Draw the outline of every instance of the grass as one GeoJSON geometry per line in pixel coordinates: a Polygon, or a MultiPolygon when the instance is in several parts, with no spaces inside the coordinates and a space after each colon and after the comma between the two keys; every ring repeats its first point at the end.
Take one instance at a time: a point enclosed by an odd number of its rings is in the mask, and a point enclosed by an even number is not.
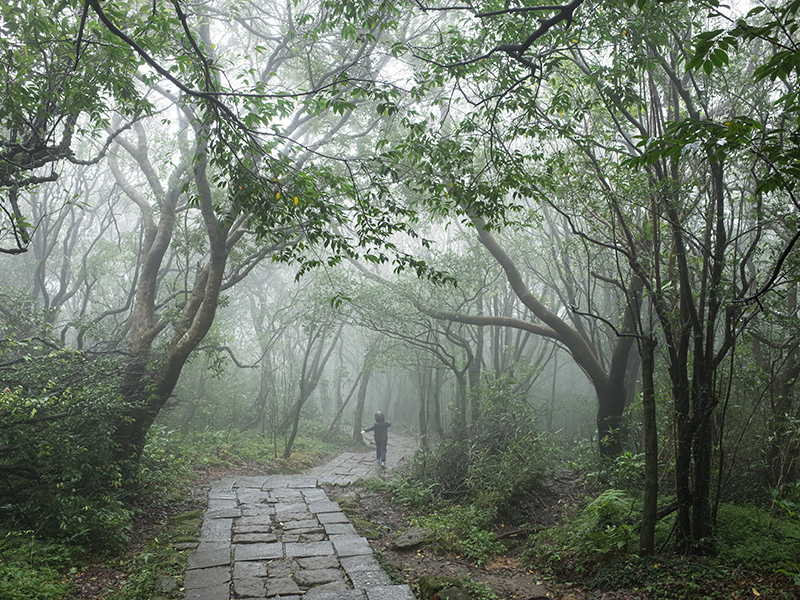
{"type": "Polygon", "coordinates": [[[57,600],[74,596],[75,589],[69,580],[70,566],[80,555],[75,550],[64,544],[45,541],[36,537],[32,531],[5,531],[0,533],[0,598],[20,600],[57,600]]]}

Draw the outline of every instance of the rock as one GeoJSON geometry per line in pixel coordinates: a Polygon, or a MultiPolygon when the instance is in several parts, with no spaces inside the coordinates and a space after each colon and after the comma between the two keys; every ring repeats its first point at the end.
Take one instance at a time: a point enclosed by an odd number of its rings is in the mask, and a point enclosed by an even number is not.
{"type": "Polygon", "coordinates": [[[168,593],[172,592],[177,589],[179,585],[177,581],[174,577],[162,575],[157,578],[156,585],[157,590],[161,592],[168,593]]]}
{"type": "Polygon", "coordinates": [[[461,581],[456,578],[442,575],[428,575],[420,578],[418,582],[420,595],[420,600],[433,600],[439,594],[436,600],[441,600],[442,597],[440,593],[444,590],[448,591],[455,588],[463,588],[461,581]]]}
{"type": "Polygon", "coordinates": [[[526,600],[546,600],[552,597],[551,591],[546,587],[542,585],[535,585],[530,591],[529,589],[529,594],[526,600]]]}
{"type": "Polygon", "coordinates": [[[196,542],[176,542],[173,546],[175,550],[180,551],[193,550],[197,548],[199,544],[195,541],[196,542]]]}
{"type": "Polygon", "coordinates": [[[397,549],[401,550],[406,549],[410,549],[428,542],[432,540],[432,531],[426,528],[410,528],[403,533],[393,542],[393,546],[397,549]]]}

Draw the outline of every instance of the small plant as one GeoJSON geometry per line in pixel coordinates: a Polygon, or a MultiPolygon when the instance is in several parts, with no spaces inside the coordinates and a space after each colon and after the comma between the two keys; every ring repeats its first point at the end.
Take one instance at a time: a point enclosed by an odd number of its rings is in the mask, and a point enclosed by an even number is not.
{"type": "Polygon", "coordinates": [[[638,539],[634,516],[638,515],[640,508],[638,503],[621,491],[612,489],[605,492],[590,502],[576,515],[561,525],[538,533],[530,540],[529,553],[533,560],[544,563],[556,572],[582,572],[596,568],[598,564],[611,560],[618,561],[626,556],[638,539]]]}
{"type": "Polygon", "coordinates": [[[423,509],[430,506],[434,503],[434,499],[433,486],[419,481],[412,478],[398,476],[390,479],[376,478],[367,479],[364,483],[367,489],[381,490],[390,492],[393,498],[408,508],[417,509],[423,509]]]}
{"type": "Polygon", "coordinates": [[[470,596],[473,600],[501,600],[499,596],[486,584],[474,581],[469,575],[463,581],[464,588],[469,592],[470,596]]]}
{"type": "Polygon", "coordinates": [[[475,505],[469,504],[454,504],[444,506],[433,512],[413,519],[414,524],[431,530],[438,546],[441,550],[463,556],[480,565],[506,550],[506,545],[489,529],[493,521],[494,513],[484,511],[475,505]]]}
{"type": "Polygon", "coordinates": [[[74,553],[64,546],[50,542],[45,542],[39,539],[30,531],[14,531],[5,533],[0,539],[0,594],[0,598],[19,600],[60,600],[73,594],[74,586],[65,579],[60,570],[74,560],[74,553]]]}
{"type": "Polygon", "coordinates": [[[383,552],[373,551],[373,555],[383,570],[388,576],[393,585],[407,584],[406,579],[402,576],[396,567],[388,560],[383,552]]]}

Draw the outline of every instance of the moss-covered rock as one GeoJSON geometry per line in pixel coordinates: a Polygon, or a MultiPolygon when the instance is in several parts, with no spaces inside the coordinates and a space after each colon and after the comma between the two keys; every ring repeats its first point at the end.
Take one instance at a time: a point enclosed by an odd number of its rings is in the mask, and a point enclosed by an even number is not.
{"type": "MultiPolygon", "coordinates": [[[[418,580],[420,600],[434,600],[437,594],[444,590],[459,589],[463,588],[461,581],[456,578],[442,575],[430,575],[422,577],[418,580]]],[[[442,595],[435,599],[440,600],[442,595]]]]}

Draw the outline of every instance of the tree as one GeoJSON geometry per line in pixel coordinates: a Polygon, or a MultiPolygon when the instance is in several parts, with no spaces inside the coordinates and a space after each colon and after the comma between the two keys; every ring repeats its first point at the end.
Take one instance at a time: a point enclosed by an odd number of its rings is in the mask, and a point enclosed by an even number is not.
{"type": "MultiPolygon", "coordinates": [[[[30,58],[26,72],[9,70],[45,87],[50,80],[48,47],[37,37],[42,27],[58,21],[58,37],[69,41],[53,50],[68,55],[69,88],[53,88],[48,98],[22,96],[13,86],[3,100],[67,119],[62,145],[48,156],[55,164],[68,158],[79,143],[89,148],[98,139],[95,159],[105,155],[116,182],[140,213],[142,240],[129,301],[119,313],[130,315],[112,342],[129,357],[122,390],[131,407],[114,434],[122,457],[139,457],[149,427],[174,390],[183,367],[211,328],[222,295],[268,256],[300,263],[300,271],[363,252],[376,262],[395,260],[398,266],[428,272],[426,265],[400,250],[389,238],[395,233],[414,230],[403,206],[381,200],[385,187],[364,158],[354,153],[341,158],[323,154],[325,146],[340,147],[341,139],[365,137],[389,108],[376,110],[377,100],[389,107],[398,93],[391,85],[379,86],[378,75],[393,54],[376,54],[386,43],[382,31],[397,24],[389,4],[344,9],[338,2],[265,8],[256,4],[242,6],[233,14],[226,5],[192,6],[172,2],[142,9],[129,3],[66,2],[54,7],[10,5],[2,15],[20,34],[3,40],[16,54],[25,55],[29,38],[40,52],[30,58]],[[75,69],[93,69],[100,62],[114,72],[107,78],[86,76],[88,98],[76,83],[85,75],[75,69]],[[214,45],[213,38],[231,34],[246,40],[251,52],[241,55],[238,48],[214,45]],[[156,150],[155,139],[173,137],[178,129],[177,145],[156,150]],[[79,140],[71,135],[82,119],[88,122],[79,140]],[[195,237],[178,242],[178,232],[195,237]],[[113,70],[114,63],[125,61],[126,68],[113,70]],[[110,118],[116,112],[129,120],[110,118]],[[162,120],[144,118],[157,113],[162,120]],[[316,254],[316,244],[327,249],[316,254]]],[[[9,111],[7,129],[14,135],[31,118],[9,111]]],[[[15,195],[25,181],[16,176],[11,189],[15,195]]],[[[37,131],[24,136],[53,138],[37,131]]],[[[25,221],[14,212],[15,223],[24,227],[25,221]]]]}
{"type": "Polygon", "coordinates": [[[0,187],[2,193],[0,231],[3,254],[19,254],[28,250],[33,232],[42,222],[23,210],[22,195],[42,184],[58,180],[61,163],[68,162],[79,164],[97,163],[111,139],[104,131],[110,105],[129,122],[150,111],[151,106],[134,82],[138,62],[128,60],[128,54],[107,30],[80,19],[80,2],[63,2],[53,5],[41,2],[12,2],[5,2],[0,10],[0,53],[4,80],[0,94],[0,187]],[[85,137],[99,140],[101,145],[95,153],[85,146],[83,156],[77,153],[78,140],[85,137]]]}
{"type": "MultiPolygon", "coordinates": [[[[578,15],[579,2],[559,7],[509,7],[483,10],[464,8],[472,13],[437,44],[418,45],[416,51],[443,80],[449,75],[461,92],[458,99],[473,109],[461,114],[454,100],[442,111],[409,115],[406,155],[417,158],[417,179],[424,203],[438,212],[454,211],[475,224],[480,239],[502,266],[532,312],[571,348],[573,356],[595,382],[603,382],[604,372],[594,367],[584,341],[527,289],[517,267],[495,240],[492,230],[526,219],[521,200],[531,198],[563,215],[573,235],[607,255],[608,264],[619,265],[612,283],[626,290],[626,326],[621,332],[649,339],[638,290],[652,306],[660,324],[670,374],[677,436],[678,545],[683,552],[710,552],[713,529],[712,478],[717,408],[725,394],[726,359],[732,358],[739,338],[759,309],[746,303],[759,297],[793,267],[785,262],[797,238],[793,233],[777,251],[770,231],[783,194],[791,196],[792,144],[787,154],[777,147],[786,119],[768,112],[778,94],[763,88],[741,88],[752,69],[714,77],[738,39],[763,39],[783,48],[792,48],[792,21],[798,8],[794,2],[764,29],[747,24],[701,33],[696,39],[696,56],[684,51],[696,28],[696,10],[708,8],[713,20],[727,17],[715,3],[606,4],[601,11],[578,15]],[[770,275],[753,297],[748,262],[770,275]],[[767,109],[757,117],[736,114],[735,108],[767,109]],[[556,11],[555,17],[537,23],[535,15],[545,10],[556,11]],[[761,185],[748,185],[747,177],[754,172],[761,185]],[[552,26],[561,20],[570,28],[567,32],[552,26]]],[[[787,49],[755,75],[777,79],[796,76],[794,53],[787,49]]],[[[778,103],[794,115],[794,92],[789,92],[778,103]]],[[[782,212],[794,223],[797,204],[782,212]]]]}

